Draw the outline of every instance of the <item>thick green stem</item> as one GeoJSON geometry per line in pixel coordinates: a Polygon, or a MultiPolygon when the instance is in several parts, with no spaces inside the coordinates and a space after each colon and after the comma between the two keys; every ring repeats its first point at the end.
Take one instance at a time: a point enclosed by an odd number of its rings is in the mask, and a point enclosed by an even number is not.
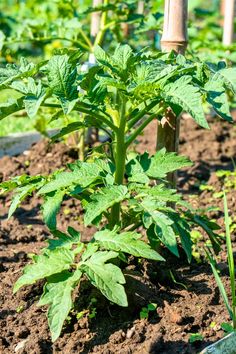
{"type": "MultiPolygon", "coordinates": [[[[94,44],[94,49],[97,45],[101,45],[102,42],[107,28],[106,25],[107,23],[108,11],[104,11],[102,14],[100,24],[100,28],[98,33],[95,39],[94,44]]],[[[110,3],[109,2],[108,0],[104,0],[103,5],[106,6],[110,3]]]]}
{"type": "MultiPolygon", "coordinates": [[[[120,118],[120,122],[118,130],[116,133],[115,154],[115,163],[116,167],[115,174],[115,183],[119,185],[123,184],[124,179],[125,167],[126,155],[125,132],[126,123],[125,110],[126,105],[124,100],[122,97],[121,103],[120,118]]],[[[119,224],[120,220],[120,203],[116,203],[112,208],[111,215],[111,227],[114,227],[114,225],[119,224]]]]}

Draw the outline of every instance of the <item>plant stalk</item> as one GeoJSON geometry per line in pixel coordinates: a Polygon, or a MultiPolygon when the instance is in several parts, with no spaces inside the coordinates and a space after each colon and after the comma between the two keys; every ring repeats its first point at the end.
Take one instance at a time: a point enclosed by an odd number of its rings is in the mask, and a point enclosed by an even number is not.
{"type": "MultiPolygon", "coordinates": [[[[115,163],[116,167],[115,172],[115,183],[118,185],[122,185],[124,181],[126,155],[127,147],[126,149],[125,138],[126,118],[125,114],[126,104],[125,100],[122,96],[121,98],[120,119],[118,131],[116,132],[115,155],[115,163]]],[[[120,222],[120,203],[116,203],[112,208],[111,213],[111,227],[113,227],[120,222]]]]}

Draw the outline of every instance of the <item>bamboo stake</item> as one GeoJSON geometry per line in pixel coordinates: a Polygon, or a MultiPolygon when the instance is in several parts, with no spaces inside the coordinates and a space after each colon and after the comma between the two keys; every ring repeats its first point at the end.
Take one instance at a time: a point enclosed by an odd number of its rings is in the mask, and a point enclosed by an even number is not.
{"type": "Polygon", "coordinates": [[[143,0],[139,0],[138,2],[137,13],[143,15],[144,14],[145,2],[143,0]]]}
{"type": "Polygon", "coordinates": [[[234,33],[234,24],[235,4],[235,0],[228,0],[224,1],[224,20],[223,39],[223,44],[227,46],[231,45],[233,41],[234,33]]]}
{"type": "Polygon", "coordinates": [[[220,5],[220,13],[222,17],[224,16],[225,8],[225,0],[221,0],[220,5]]]}
{"type": "MultiPolygon", "coordinates": [[[[187,46],[187,16],[188,0],[165,0],[164,24],[162,37],[161,42],[162,51],[169,52],[173,50],[178,53],[184,54],[187,46]]],[[[179,118],[174,114],[170,108],[168,108],[165,115],[158,126],[157,139],[157,150],[165,147],[167,151],[172,152],[178,152],[179,138],[179,132],[180,122],[179,118]]],[[[174,174],[171,174],[169,180],[171,182],[175,185],[175,178],[174,174]]]]}
{"type": "Polygon", "coordinates": [[[163,33],[161,41],[162,51],[169,52],[173,50],[179,53],[184,54],[185,50],[187,46],[187,18],[188,0],[165,0],[164,25],[163,29],[163,33]]]}

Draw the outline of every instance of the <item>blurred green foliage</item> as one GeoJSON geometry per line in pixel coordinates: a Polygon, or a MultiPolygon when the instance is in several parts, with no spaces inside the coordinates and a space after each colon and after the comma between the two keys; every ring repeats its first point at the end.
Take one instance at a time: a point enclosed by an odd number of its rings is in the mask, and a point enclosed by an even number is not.
{"type": "MultiPolygon", "coordinates": [[[[118,43],[128,43],[135,51],[146,47],[155,51],[160,51],[160,41],[163,22],[164,0],[144,0],[144,13],[138,13],[138,0],[111,0],[101,7],[92,9],[92,0],[5,0],[0,2],[0,67],[8,63],[18,63],[22,56],[33,62],[38,62],[44,59],[49,59],[54,52],[66,47],[76,49],[80,48],[84,55],[83,60],[89,59],[89,53],[93,52],[96,41],[90,37],[90,31],[91,15],[93,11],[99,10],[107,16],[106,28],[102,34],[99,43],[107,51],[112,51],[118,43]]],[[[207,2],[202,0],[190,0],[189,5],[189,44],[187,52],[188,57],[216,63],[220,60],[225,60],[230,64],[236,62],[236,45],[226,48],[221,44],[222,34],[222,19],[220,13],[220,0],[211,0],[207,2]]],[[[33,129],[48,124],[47,117],[37,117],[38,122],[25,120],[21,118],[12,121],[8,119],[1,126],[0,136],[16,131],[33,129]]],[[[4,96],[0,100],[4,102],[4,96]]]]}

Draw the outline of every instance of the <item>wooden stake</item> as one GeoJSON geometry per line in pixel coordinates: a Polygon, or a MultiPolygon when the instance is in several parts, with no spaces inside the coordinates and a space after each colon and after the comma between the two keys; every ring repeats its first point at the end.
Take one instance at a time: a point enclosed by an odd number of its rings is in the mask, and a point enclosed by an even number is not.
{"type": "Polygon", "coordinates": [[[234,33],[234,24],[235,4],[235,0],[228,0],[224,1],[224,20],[223,39],[223,44],[227,46],[231,45],[233,41],[234,33]]]}
{"type": "Polygon", "coordinates": [[[163,29],[163,33],[161,41],[162,50],[168,52],[173,50],[179,53],[184,54],[187,44],[187,18],[188,0],[165,0],[164,25],[163,29]]]}
{"type": "Polygon", "coordinates": [[[225,8],[225,0],[221,0],[220,5],[220,13],[222,17],[224,16],[225,8]]]}
{"type": "MultiPolygon", "coordinates": [[[[162,37],[161,42],[162,51],[169,52],[173,50],[178,53],[184,54],[187,44],[187,10],[188,0],[165,0],[165,5],[164,22],[163,33],[162,37]]],[[[168,152],[178,152],[179,138],[179,130],[180,124],[179,117],[176,116],[170,108],[166,109],[166,113],[161,122],[158,126],[157,139],[157,150],[165,147],[168,152]]],[[[175,184],[175,175],[171,174],[169,177],[169,181],[175,184]]]]}
{"type": "Polygon", "coordinates": [[[145,2],[146,1],[140,0],[138,2],[137,13],[143,15],[144,14],[145,2]]]}

